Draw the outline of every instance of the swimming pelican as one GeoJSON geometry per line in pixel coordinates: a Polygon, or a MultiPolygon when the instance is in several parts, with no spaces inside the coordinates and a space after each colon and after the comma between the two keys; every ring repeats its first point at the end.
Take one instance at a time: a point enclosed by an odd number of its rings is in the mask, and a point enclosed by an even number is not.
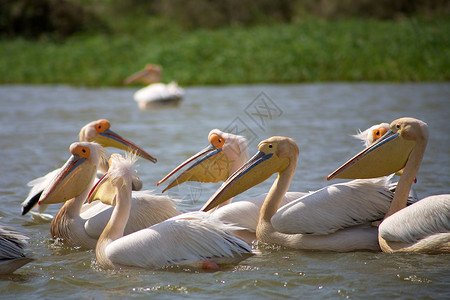
{"type": "MultiPolygon", "coordinates": [[[[110,130],[111,125],[109,121],[105,119],[100,119],[87,124],[79,131],[79,142],[94,142],[98,143],[104,147],[112,147],[128,151],[135,152],[140,156],[155,163],[156,163],[156,159],[141,148],[130,141],[122,137],[118,134],[110,130]]],[[[37,203],[42,193],[45,188],[60,170],[59,168],[42,177],[34,179],[28,183],[28,186],[32,186],[32,187],[26,199],[22,203],[22,215],[24,215],[30,211],[37,203]]],[[[108,170],[108,160],[98,162],[100,163],[98,170],[103,174],[108,170]]],[[[137,175],[133,180],[134,189],[139,191],[142,187],[142,183],[137,175]]],[[[47,205],[39,205],[39,213],[46,218],[51,219],[51,216],[42,213],[46,210],[47,205]]],[[[37,217],[39,214],[35,214],[37,217]]]]}
{"type": "Polygon", "coordinates": [[[168,84],[161,83],[162,66],[157,65],[147,65],[144,69],[132,75],[125,80],[125,84],[128,84],[136,82],[140,82],[149,85],[137,91],[134,95],[135,102],[138,102],[138,106],[141,110],[168,105],[174,106],[178,104],[182,99],[184,95],[184,90],[178,86],[176,82],[171,82],[168,84]]]}
{"type": "MultiPolygon", "coordinates": [[[[168,179],[178,171],[193,161],[199,159],[196,163],[191,166],[170,183],[161,193],[187,181],[214,182],[224,181],[242,166],[249,158],[247,140],[242,136],[236,135],[229,133],[223,132],[218,129],[212,129],[208,135],[209,146],[194,155],[182,163],[156,184],[159,185],[168,179]]],[[[223,223],[234,224],[243,228],[232,233],[251,244],[256,238],[256,228],[259,212],[265,198],[266,194],[262,194],[257,196],[231,203],[232,197],[220,204],[217,209],[212,212],[212,216],[223,223]]],[[[299,198],[308,193],[294,192],[288,192],[283,199],[282,205],[286,204],[295,199],[299,198]]]]}
{"type": "MultiPolygon", "coordinates": [[[[87,199],[89,192],[94,185],[98,165],[105,157],[105,149],[97,143],[83,142],[76,142],[69,147],[72,155],[44,191],[39,199],[40,205],[65,202],[51,222],[51,234],[53,238],[61,239],[66,245],[82,247],[88,249],[94,249],[98,239],[107,223],[114,208],[102,203],[84,208],[83,204],[87,199]]],[[[133,192],[132,207],[132,214],[125,229],[126,234],[145,228],[179,214],[170,198],[153,194],[149,191],[139,191],[133,192]]]]}
{"type": "Polygon", "coordinates": [[[434,253],[450,253],[450,194],[437,195],[424,198],[416,203],[406,207],[408,192],[419,169],[428,142],[428,127],[425,122],[412,118],[400,118],[390,123],[390,131],[383,136],[377,143],[363,150],[327,177],[328,180],[335,178],[370,178],[389,174],[405,168],[400,178],[393,200],[379,228],[379,241],[381,248],[384,252],[411,252],[434,253]]]}
{"type": "Polygon", "coordinates": [[[124,229],[130,215],[131,197],[131,177],[133,173],[132,166],[134,162],[132,158],[124,159],[120,154],[112,154],[110,161],[110,169],[92,190],[89,196],[88,202],[98,198],[106,204],[115,205],[115,209],[108,223],[98,241],[96,249],[96,256],[98,264],[105,268],[119,268],[125,266],[148,268],[159,268],[171,265],[195,265],[207,261],[217,264],[232,263],[237,263],[252,255],[252,251],[246,243],[233,236],[230,232],[234,227],[211,219],[208,214],[201,212],[191,212],[182,214],[150,227],[124,236],[124,229]]]}
{"type": "MultiPolygon", "coordinates": [[[[211,145],[203,150],[194,155],[181,164],[160,181],[159,180],[158,185],[166,180],[175,173],[193,160],[203,157],[190,167],[168,185],[162,192],[186,181],[215,182],[224,181],[247,161],[249,157],[247,143],[244,137],[222,132],[217,129],[213,129],[209,134],[208,139],[211,145]]],[[[231,198],[219,205],[221,207],[212,212],[213,216],[224,222],[234,224],[247,229],[234,232],[234,234],[250,243],[256,238],[256,229],[259,213],[267,194],[259,195],[258,196],[235,202],[225,206],[222,205],[231,203],[231,198]]],[[[358,136],[359,139],[369,140],[372,143],[386,132],[383,124],[378,124],[371,127],[358,136]]],[[[309,200],[305,203],[302,199],[301,206],[307,205],[312,210],[327,209],[332,203],[327,204],[323,198],[321,202],[309,200]]],[[[300,192],[287,192],[279,206],[281,207],[308,194],[300,192]]],[[[387,210],[388,206],[384,203],[383,207],[387,210]]],[[[392,193],[385,191],[386,196],[392,193]]],[[[308,227],[314,227],[316,224],[312,224],[308,227]]],[[[377,215],[381,218],[383,213],[377,215]]],[[[309,217],[303,220],[309,220],[309,217]]],[[[308,231],[316,231],[316,229],[308,231]]]]}
{"type": "Polygon", "coordinates": [[[386,177],[370,180],[356,180],[346,183],[332,185],[306,195],[285,205],[279,209],[280,203],[287,191],[295,171],[299,150],[293,139],[284,137],[273,137],[261,142],[258,146],[259,152],[228,179],[203,207],[202,211],[208,211],[227,199],[234,196],[267,179],[275,172],[280,173],[266,197],[260,212],[256,232],[258,241],[276,244],[297,249],[329,250],[343,252],[359,250],[380,250],[377,241],[377,228],[369,225],[370,221],[384,215],[388,208],[393,194],[387,190],[387,181],[386,177]]]}
{"type": "Polygon", "coordinates": [[[35,260],[24,253],[24,248],[26,244],[27,237],[22,235],[3,226],[0,226],[0,275],[7,274],[11,274],[19,268],[28,263],[35,260]]]}

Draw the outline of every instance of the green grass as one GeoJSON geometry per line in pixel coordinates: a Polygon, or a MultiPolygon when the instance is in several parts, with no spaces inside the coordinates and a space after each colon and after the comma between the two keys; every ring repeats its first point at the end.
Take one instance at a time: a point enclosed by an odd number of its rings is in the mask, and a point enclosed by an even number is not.
{"type": "Polygon", "coordinates": [[[163,81],[175,80],[182,85],[198,85],[256,83],[288,83],[330,81],[450,81],[450,20],[445,18],[435,19],[404,19],[400,21],[389,21],[353,19],[331,20],[310,19],[291,24],[262,25],[250,27],[230,27],[214,30],[185,31],[167,21],[137,18],[128,22],[118,20],[113,26],[111,34],[76,36],[62,42],[43,40],[32,41],[20,39],[0,40],[0,84],[53,84],[57,83],[92,86],[121,86],[124,78],[132,73],[143,68],[146,63],[157,63],[164,67],[163,81]]]}

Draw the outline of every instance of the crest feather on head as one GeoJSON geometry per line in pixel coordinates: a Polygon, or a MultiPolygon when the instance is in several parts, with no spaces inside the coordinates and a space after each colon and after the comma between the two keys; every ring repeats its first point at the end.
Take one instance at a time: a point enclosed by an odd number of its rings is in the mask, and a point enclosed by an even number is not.
{"type": "Polygon", "coordinates": [[[240,154],[243,162],[247,161],[250,157],[249,153],[248,152],[248,146],[247,139],[243,136],[233,134],[224,132],[218,129],[214,129],[208,134],[210,135],[214,133],[224,138],[227,142],[226,141],[224,148],[228,145],[233,144],[238,145],[239,149],[234,149],[239,151],[240,154]]]}
{"type": "Polygon", "coordinates": [[[112,181],[114,181],[119,178],[123,178],[125,182],[131,182],[133,177],[136,176],[136,171],[133,166],[137,160],[137,155],[126,152],[125,157],[117,153],[113,153],[109,161],[110,164],[108,172],[110,177],[112,181]]]}
{"type": "Polygon", "coordinates": [[[374,139],[372,134],[375,129],[382,127],[386,128],[386,130],[389,130],[389,124],[387,123],[381,123],[372,126],[364,131],[358,130],[358,133],[354,135],[352,135],[353,137],[362,141],[365,147],[367,147],[374,143],[374,139]]]}

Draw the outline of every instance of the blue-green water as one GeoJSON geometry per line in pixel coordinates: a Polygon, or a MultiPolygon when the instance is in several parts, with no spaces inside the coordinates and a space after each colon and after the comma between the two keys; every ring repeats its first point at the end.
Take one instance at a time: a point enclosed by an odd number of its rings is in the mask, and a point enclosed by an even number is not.
{"type": "MultiPolygon", "coordinates": [[[[146,189],[152,189],[159,193],[156,183],[179,163],[207,145],[207,135],[212,128],[226,129],[244,134],[249,138],[251,155],[255,152],[258,142],[273,135],[291,136],[300,146],[299,164],[290,190],[301,191],[314,190],[328,184],[324,177],[362,148],[361,142],[353,139],[351,135],[376,123],[389,122],[400,117],[409,116],[421,119],[429,124],[430,138],[415,188],[420,197],[449,192],[450,140],[450,84],[345,84],[267,85],[220,87],[193,87],[186,90],[186,96],[178,108],[140,111],[132,98],[134,90],[105,88],[91,89],[60,86],[0,86],[0,118],[1,172],[0,183],[1,223],[8,225],[30,237],[28,250],[37,259],[12,275],[0,277],[0,294],[3,299],[54,298],[175,298],[179,297],[204,298],[270,298],[281,297],[325,299],[329,298],[374,299],[450,299],[450,257],[444,255],[390,254],[365,252],[343,253],[263,249],[261,255],[251,258],[232,268],[214,273],[202,272],[181,268],[165,270],[137,270],[105,271],[95,268],[95,252],[69,249],[54,245],[50,238],[49,223],[34,223],[28,215],[20,216],[20,204],[28,193],[27,182],[62,165],[69,158],[68,146],[76,140],[79,129],[90,121],[102,118],[110,119],[113,130],[141,146],[158,159],[157,165],[142,160],[138,161],[138,171],[146,189]]],[[[184,200],[179,205],[186,210],[198,209],[221,184],[189,184],[181,186],[171,194],[184,200]]],[[[240,198],[268,191],[272,179],[244,193],[240,198]]],[[[47,211],[55,215],[60,205],[53,205],[47,211]]]]}

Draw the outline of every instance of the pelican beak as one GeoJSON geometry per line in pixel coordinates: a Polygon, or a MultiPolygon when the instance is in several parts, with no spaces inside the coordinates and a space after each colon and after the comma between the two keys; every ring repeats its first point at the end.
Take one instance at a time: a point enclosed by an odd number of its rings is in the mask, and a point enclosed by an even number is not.
{"type": "Polygon", "coordinates": [[[390,130],[380,138],[377,142],[363,150],[348,161],[328,176],[326,180],[330,180],[334,178],[349,179],[357,179],[374,178],[388,175],[394,173],[403,169],[411,152],[415,146],[415,142],[411,140],[407,140],[400,137],[399,134],[390,130]]]}
{"type": "Polygon", "coordinates": [[[94,186],[91,190],[88,196],[87,201],[89,203],[91,203],[96,200],[100,200],[101,201],[105,204],[115,206],[116,204],[116,190],[112,184],[110,180],[109,173],[106,173],[94,186]]]}
{"type": "Polygon", "coordinates": [[[93,141],[100,144],[104,147],[112,147],[130,152],[134,153],[137,155],[154,163],[156,163],[157,159],[149,154],[141,148],[135,144],[122,137],[113,131],[109,129],[99,133],[97,138],[93,141]]]}
{"type": "Polygon", "coordinates": [[[87,188],[96,172],[96,168],[94,165],[87,163],[87,159],[76,155],[72,155],[51,182],[44,190],[38,202],[39,205],[44,204],[61,203],[78,196],[87,188]]]}
{"type": "Polygon", "coordinates": [[[182,163],[157,183],[157,186],[165,181],[182,168],[193,161],[201,157],[203,157],[182,173],[165,188],[162,193],[182,183],[187,181],[210,182],[215,182],[224,181],[228,178],[231,169],[232,161],[223,154],[222,148],[216,148],[212,143],[211,145],[202,150],[182,163]]]}
{"type": "Polygon", "coordinates": [[[128,77],[124,82],[126,84],[130,84],[135,82],[146,76],[148,76],[150,72],[146,69],[139,71],[128,77]]]}
{"type": "Polygon", "coordinates": [[[208,211],[219,205],[229,199],[264,181],[280,170],[280,166],[286,166],[289,162],[284,159],[280,159],[276,154],[272,153],[267,154],[261,151],[259,151],[246,163],[238,170],[229,177],[223,184],[205,204],[201,210],[204,211],[208,211]]]}

